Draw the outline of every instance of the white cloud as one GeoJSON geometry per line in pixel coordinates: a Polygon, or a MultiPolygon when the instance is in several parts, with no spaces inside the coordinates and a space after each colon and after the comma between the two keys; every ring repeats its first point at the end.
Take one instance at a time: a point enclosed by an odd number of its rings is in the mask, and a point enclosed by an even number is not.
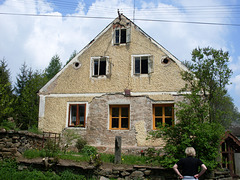
{"type": "Polygon", "coordinates": [[[240,74],[238,74],[238,75],[232,78],[232,82],[235,84],[234,89],[237,94],[238,92],[239,97],[240,95],[240,74]]]}

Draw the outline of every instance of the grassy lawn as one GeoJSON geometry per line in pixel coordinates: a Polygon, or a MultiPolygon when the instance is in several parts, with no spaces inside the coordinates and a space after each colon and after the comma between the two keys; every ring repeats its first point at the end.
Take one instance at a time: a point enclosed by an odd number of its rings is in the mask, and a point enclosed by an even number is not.
{"type": "Polygon", "coordinates": [[[18,168],[17,162],[14,160],[7,159],[3,160],[0,160],[0,180],[7,180],[5,179],[13,180],[17,180],[21,179],[28,180],[65,180],[69,179],[80,180],[84,180],[89,179],[82,175],[78,175],[73,173],[70,171],[65,171],[59,174],[57,174],[54,172],[50,171],[46,171],[44,172],[33,169],[34,170],[25,170],[19,171],[18,168]]]}
{"type": "MultiPolygon", "coordinates": [[[[133,165],[146,165],[159,166],[159,158],[157,157],[142,156],[130,155],[124,155],[123,153],[122,158],[122,164],[133,165]]],[[[51,157],[56,157],[60,159],[71,160],[78,162],[84,161],[89,162],[92,155],[91,155],[84,153],[66,152],[67,153],[60,152],[56,152],[52,154],[53,156],[51,157]]],[[[42,150],[26,150],[24,153],[24,157],[30,159],[40,157],[46,157],[47,153],[44,149],[42,150]]],[[[114,155],[112,154],[106,154],[102,153],[101,155],[100,153],[100,158],[101,162],[110,163],[114,163],[114,155]]]]}

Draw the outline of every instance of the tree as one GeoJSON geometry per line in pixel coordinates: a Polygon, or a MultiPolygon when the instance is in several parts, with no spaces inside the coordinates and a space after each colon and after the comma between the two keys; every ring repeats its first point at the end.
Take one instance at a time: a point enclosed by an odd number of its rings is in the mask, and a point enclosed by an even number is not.
{"type": "Polygon", "coordinates": [[[205,99],[209,104],[209,114],[211,122],[218,122],[227,127],[231,124],[231,117],[225,116],[230,113],[226,111],[226,109],[222,108],[228,106],[226,105],[234,106],[231,99],[229,99],[227,94],[226,85],[230,84],[229,80],[233,72],[229,69],[228,64],[229,60],[229,56],[228,52],[224,52],[223,50],[218,50],[209,47],[205,48],[197,48],[192,51],[192,63],[187,63],[186,65],[191,72],[185,72],[182,74],[184,79],[187,83],[185,90],[189,87],[191,91],[197,91],[202,94],[205,99]]]}
{"type": "Polygon", "coordinates": [[[52,79],[61,69],[62,65],[60,61],[60,59],[58,55],[56,55],[52,57],[50,62],[48,66],[45,70],[45,73],[48,80],[52,79]]]}
{"type": "Polygon", "coordinates": [[[13,110],[13,106],[14,98],[12,92],[12,88],[10,80],[10,73],[8,68],[7,70],[7,65],[5,59],[4,59],[0,61],[0,123],[7,119],[8,118],[12,116],[13,110]]]}
{"type": "Polygon", "coordinates": [[[77,51],[75,50],[74,50],[69,59],[66,63],[65,66],[77,55],[77,51]]]}
{"type": "Polygon", "coordinates": [[[15,90],[18,96],[19,96],[23,93],[22,92],[26,85],[28,80],[29,72],[30,71],[27,66],[25,62],[24,63],[20,69],[20,74],[18,74],[16,78],[17,82],[16,81],[16,86],[15,90]]]}
{"type": "Polygon", "coordinates": [[[16,89],[17,95],[17,100],[15,110],[17,117],[16,121],[18,126],[22,129],[27,129],[37,125],[38,118],[38,114],[39,98],[37,94],[38,90],[47,82],[47,80],[44,74],[38,71],[33,72],[33,70],[32,69],[27,67],[26,63],[24,63],[21,68],[21,72],[17,77],[17,81],[15,89],[16,89]]]}
{"type": "Polygon", "coordinates": [[[233,112],[226,107],[230,105],[234,106],[230,98],[227,94],[226,85],[229,84],[229,79],[232,73],[227,65],[229,58],[228,53],[221,50],[217,50],[208,47],[206,48],[197,48],[192,51],[192,62],[187,63],[188,71],[182,73],[182,77],[186,82],[186,86],[181,90],[184,91],[189,90],[191,93],[183,95],[185,99],[177,104],[176,115],[178,122],[174,127],[167,127],[164,125],[159,126],[159,131],[152,132],[153,137],[163,137],[166,142],[164,149],[166,155],[162,157],[161,164],[167,167],[172,167],[179,159],[184,157],[184,151],[187,146],[192,146],[196,149],[198,158],[200,158],[207,165],[209,169],[213,169],[218,163],[216,160],[218,153],[221,138],[224,133],[224,125],[228,126],[232,119],[229,113],[233,112]]]}

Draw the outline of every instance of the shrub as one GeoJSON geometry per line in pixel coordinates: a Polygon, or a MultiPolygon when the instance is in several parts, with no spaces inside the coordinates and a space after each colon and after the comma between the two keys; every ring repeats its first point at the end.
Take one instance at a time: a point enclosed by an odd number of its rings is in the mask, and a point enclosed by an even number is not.
{"type": "Polygon", "coordinates": [[[7,130],[14,130],[16,127],[16,125],[14,121],[4,120],[3,121],[1,124],[1,128],[3,128],[7,130]]]}
{"type": "Polygon", "coordinates": [[[87,143],[86,140],[81,137],[79,138],[78,139],[76,143],[76,145],[75,145],[79,152],[81,152],[81,151],[87,143]]]}
{"type": "Polygon", "coordinates": [[[58,143],[55,141],[51,139],[47,139],[44,145],[44,150],[46,154],[44,155],[47,157],[56,157],[59,152],[60,152],[60,148],[59,143],[58,143]]]}
{"type": "Polygon", "coordinates": [[[97,153],[97,148],[96,148],[92,146],[86,145],[82,148],[81,152],[86,155],[91,156],[98,154],[97,153]]]}

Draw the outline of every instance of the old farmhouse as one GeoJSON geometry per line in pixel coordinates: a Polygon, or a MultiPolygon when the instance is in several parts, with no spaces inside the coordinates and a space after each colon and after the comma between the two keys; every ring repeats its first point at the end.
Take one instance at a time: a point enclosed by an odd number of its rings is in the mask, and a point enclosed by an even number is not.
{"type": "Polygon", "coordinates": [[[61,133],[67,129],[71,129],[86,139],[90,145],[97,147],[103,151],[112,151],[116,135],[122,137],[122,147],[123,151],[128,152],[137,150],[148,147],[162,147],[163,143],[161,140],[145,140],[150,131],[155,130],[158,123],[162,123],[172,125],[176,123],[174,108],[177,102],[183,99],[178,92],[185,84],[181,77],[181,71],[187,70],[185,66],[175,57],[162,46],[149,36],[144,31],[125,16],[121,14],[112,22],[94,39],[83,49],[52,79],[39,91],[40,100],[39,115],[39,130],[61,133]]]}

